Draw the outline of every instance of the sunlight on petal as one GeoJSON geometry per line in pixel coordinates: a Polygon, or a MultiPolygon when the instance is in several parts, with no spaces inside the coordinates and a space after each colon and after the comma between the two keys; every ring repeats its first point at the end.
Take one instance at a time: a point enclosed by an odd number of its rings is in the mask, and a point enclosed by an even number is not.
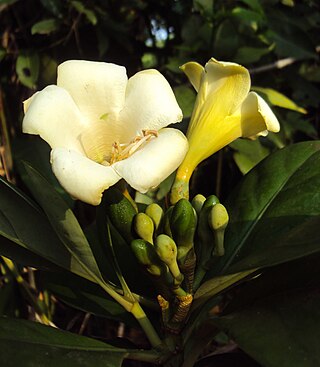
{"type": "Polygon", "coordinates": [[[83,156],[76,152],[68,149],[60,148],[52,149],[51,156],[51,161],[53,172],[64,189],[73,197],[87,203],[94,205],[98,205],[100,204],[103,191],[118,182],[121,178],[114,170],[111,166],[107,167],[94,162],[88,158],[83,156]]]}
{"type": "Polygon", "coordinates": [[[204,67],[198,63],[196,62],[188,62],[180,67],[180,68],[186,75],[196,91],[198,92],[201,84],[201,79],[203,75],[204,71],[204,67]]]}
{"type": "Polygon", "coordinates": [[[259,95],[254,92],[250,92],[241,107],[241,119],[242,137],[253,137],[257,135],[267,135],[267,131],[277,132],[281,129],[278,121],[271,109],[263,99],[259,95]]]}
{"type": "Polygon", "coordinates": [[[108,116],[113,124],[117,115],[124,105],[125,93],[127,81],[126,69],[124,67],[109,63],[85,61],[83,60],[69,60],[58,66],[58,76],[57,85],[67,90],[73,98],[75,102],[78,106],[81,112],[89,121],[94,122],[98,121],[103,116],[108,116]]]}
{"type": "Polygon", "coordinates": [[[157,186],[175,170],[176,170],[182,161],[188,149],[188,143],[186,138],[179,130],[168,128],[159,131],[159,136],[149,142],[140,150],[130,157],[122,161],[116,162],[113,166],[120,176],[121,176],[135,189],[143,193],[144,193],[149,189],[157,186]]]}
{"type": "Polygon", "coordinates": [[[39,135],[53,148],[58,147],[64,147],[83,152],[82,148],[79,142],[78,137],[79,133],[85,128],[86,123],[68,92],[61,88],[51,85],[34,95],[26,101],[25,105],[26,113],[23,121],[22,128],[24,133],[39,135]]]}
{"type": "Polygon", "coordinates": [[[143,130],[158,130],[171,124],[182,120],[182,112],[178,105],[173,92],[169,84],[162,74],[155,70],[145,70],[137,73],[129,79],[126,92],[126,100],[124,109],[121,112],[119,118],[123,127],[121,142],[129,140],[139,132],[143,130]]]}

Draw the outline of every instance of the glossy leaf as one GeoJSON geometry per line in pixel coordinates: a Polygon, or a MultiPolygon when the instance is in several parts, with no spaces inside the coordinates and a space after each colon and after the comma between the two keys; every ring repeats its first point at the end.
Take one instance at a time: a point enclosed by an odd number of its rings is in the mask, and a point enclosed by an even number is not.
{"type": "Polygon", "coordinates": [[[92,339],[56,329],[29,321],[6,318],[0,318],[0,333],[1,363],[7,367],[14,367],[22,365],[26,367],[41,366],[54,367],[58,366],[63,367],[120,367],[127,351],[92,339]]]}
{"type": "Polygon", "coordinates": [[[75,273],[92,281],[97,282],[98,279],[102,279],[101,275],[89,244],[76,218],[71,210],[51,185],[46,180],[46,179],[30,166],[25,163],[25,169],[29,177],[32,184],[29,188],[38,201],[48,217],[51,224],[61,241],[72,256],[70,266],[70,270],[75,273]]]}
{"type": "Polygon", "coordinates": [[[320,194],[319,190],[320,180],[320,142],[313,141],[301,143],[287,147],[271,155],[247,174],[228,200],[227,206],[230,217],[230,221],[226,231],[225,242],[226,254],[218,260],[214,268],[209,271],[208,276],[211,277],[215,274],[239,272],[250,269],[274,265],[311,254],[319,251],[320,234],[318,229],[320,218],[320,194]]]}
{"type": "Polygon", "coordinates": [[[55,264],[68,269],[70,266],[70,255],[61,242],[51,227],[46,217],[36,205],[27,197],[13,186],[0,177],[0,233],[1,237],[0,246],[0,254],[26,265],[30,265],[46,269],[56,269],[55,264]]]}

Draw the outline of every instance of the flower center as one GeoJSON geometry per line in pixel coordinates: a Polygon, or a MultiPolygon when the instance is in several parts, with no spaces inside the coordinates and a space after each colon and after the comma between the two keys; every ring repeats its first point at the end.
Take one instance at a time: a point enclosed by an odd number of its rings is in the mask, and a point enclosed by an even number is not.
{"type": "Polygon", "coordinates": [[[117,136],[116,132],[113,132],[108,129],[106,129],[104,124],[99,123],[94,126],[91,125],[89,129],[83,132],[79,137],[80,142],[87,157],[92,160],[103,165],[108,166],[118,161],[124,160],[129,157],[146,144],[152,139],[158,137],[158,132],[155,130],[142,130],[142,132],[136,136],[128,143],[120,143],[116,140],[117,136]]]}
{"type": "Polygon", "coordinates": [[[115,162],[123,160],[129,157],[141,147],[153,138],[158,137],[158,132],[155,130],[142,130],[142,136],[138,135],[127,144],[119,144],[118,142],[114,142],[112,146],[111,157],[110,162],[105,161],[101,164],[107,165],[115,163],[115,162]]]}

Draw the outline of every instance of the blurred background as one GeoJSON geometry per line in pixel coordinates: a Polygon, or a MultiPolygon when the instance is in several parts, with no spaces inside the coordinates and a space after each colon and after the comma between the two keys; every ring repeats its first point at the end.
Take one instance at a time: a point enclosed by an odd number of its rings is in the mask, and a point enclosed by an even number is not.
{"type": "Polygon", "coordinates": [[[320,38],[320,3],[316,0],[149,0],[0,0],[0,24],[1,34],[0,57],[0,114],[1,124],[0,147],[0,173],[12,181],[15,177],[14,161],[25,158],[40,166],[38,150],[46,150],[45,143],[34,144],[31,150],[24,143],[29,137],[21,138],[22,102],[37,90],[55,82],[57,65],[68,59],[98,60],[117,63],[126,67],[130,76],[142,68],[157,68],[166,76],[173,88],[185,118],[181,128],[186,130],[196,93],[178,67],[192,59],[204,65],[212,56],[219,60],[236,62],[246,66],[251,72],[253,88],[267,100],[280,120],[282,129],[280,134],[270,134],[268,138],[254,141],[239,140],[202,164],[193,178],[192,189],[205,195],[214,192],[222,196],[232,188],[241,176],[272,151],[298,141],[319,138],[320,69],[319,64],[320,38]]]}

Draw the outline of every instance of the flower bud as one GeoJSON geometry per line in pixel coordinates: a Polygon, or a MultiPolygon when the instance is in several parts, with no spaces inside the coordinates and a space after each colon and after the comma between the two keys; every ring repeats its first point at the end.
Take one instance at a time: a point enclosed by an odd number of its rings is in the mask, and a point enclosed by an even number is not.
{"type": "Polygon", "coordinates": [[[155,231],[157,231],[163,217],[163,210],[158,204],[154,203],[153,203],[149,205],[148,205],[145,211],[146,214],[153,220],[155,231]]]}
{"type": "Polygon", "coordinates": [[[215,239],[214,255],[219,256],[224,256],[224,233],[229,221],[229,217],[228,213],[226,209],[222,204],[219,203],[212,207],[208,217],[209,225],[213,231],[215,239]]]}
{"type": "Polygon", "coordinates": [[[201,195],[202,194],[198,194],[193,198],[191,203],[197,214],[198,215],[199,215],[204,203],[206,200],[205,196],[201,195]]]}
{"type": "Polygon", "coordinates": [[[140,238],[153,244],[153,239],[154,225],[152,220],[149,216],[144,213],[138,213],[134,218],[133,222],[133,226],[134,230],[136,233],[140,238]]]}
{"type": "Polygon", "coordinates": [[[156,239],[155,244],[155,249],[160,259],[168,266],[171,273],[176,280],[179,285],[182,282],[183,278],[177,263],[177,247],[175,243],[172,238],[164,234],[160,234],[156,239]]]}
{"type": "Polygon", "coordinates": [[[193,246],[194,236],[197,224],[197,220],[195,212],[190,202],[186,199],[180,199],[176,205],[174,206],[170,220],[170,225],[174,241],[176,242],[178,249],[178,259],[180,260],[184,258],[189,251],[193,246]]]}
{"type": "MultiPolygon", "coordinates": [[[[129,243],[133,240],[132,230],[132,221],[137,212],[130,202],[121,192],[121,191],[115,188],[111,188],[106,191],[104,195],[103,202],[99,209],[100,211],[105,210],[112,224],[122,237],[129,243]]],[[[103,212],[102,219],[106,215],[103,212]]]]}

